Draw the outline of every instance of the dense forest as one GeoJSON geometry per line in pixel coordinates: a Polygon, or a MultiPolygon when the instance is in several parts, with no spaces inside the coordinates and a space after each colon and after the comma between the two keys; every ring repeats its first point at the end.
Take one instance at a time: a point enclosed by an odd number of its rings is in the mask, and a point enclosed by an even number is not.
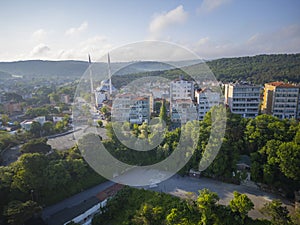
{"type": "MultiPolygon", "coordinates": [[[[248,81],[254,84],[262,84],[273,81],[300,82],[300,54],[292,54],[286,55],[261,55],[250,57],[227,58],[208,61],[206,63],[208,67],[215,76],[217,80],[224,82],[234,82],[238,80],[248,81]]],[[[167,70],[159,71],[153,71],[143,72],[125,75],[113,75],[112,80],[113,84],[117,89],[127,84],[136,79],[149,76],[157,76],[172,80],[181,76],[186,79],[193,79],[189,74],[197,75],[197,70],[200,70],[206,67],[198,64],[196,65],[191,65],[186,67],[167,70]]]]}
{"type": "Polygon", "coordinates": [[[201,225],[217,224],[228,225],[239,225],[243,224],[256,225],[277,225],[288,224],[292,225],[297,223],[296,218],[292,218],[288,213],[287,209],[279,202],[275,200],[264,205],[260,211],[265,215],[270,217],[270,220],[260,219],[253,219],[248,216],[248,212],[252,209],[254,205],[247,195],[234,192],[234,196],[227,206],[218,204],[219,198],[217,194],[206,189],[200,190],[197,198],[194,193],[188,193],[185,200],[163,193],[141,190],[125,187],[125,189],[121,190],[115,197],[108,202],[107,206],[103,209],[103,213],[95,216],[92,222],[93,225],[201,225]]]}
{"type": "MultiPolygon", "coordinates": [[[[262,84],[268,82],[280,80],[294,82],[300,82],[300,53],[296,54],[261,55],[231,58],[225,58],[208,61],[205,61],[218,80],[228,82],[228,81],[245,80],[258,84],[262,84]]],[[[50,61],[32,60],[30,61],[6,62],[0,62],[0,74],[0,78],[9,78],[11,74],[22,75],[32,77],[52,77],[67,76],[76,78],[80,78],[88,68],[88,63],[83,61],[50,61]]],[[[153,76],[160,76],[172,79],[182,74],[182,69],[170,69],[175,67],[168,64],[173,62],[160,63],[158,62],[146,62],[118,63],[111,64],[113,75],[117,81],[115,82],[116,88],[119,84],[118,81],[124,82],[124,79],[129,81],[136,77],[153,76]],[[129,78],[129,73],[132,78],[129,78]]],[[[107,63],[98,63],[94,64],[95,73],[102,73],[107,74],[107,63]]],[[[184,63],[191,66],[192,61],[184,63]]],[[[178,62],[177,65],[183,65],[185,64],[178,62]]],[[[185,69],[191,67],[187,66],[185,69]]]]}
{"type": "Polygon", "coordinates": [[[218,80],[224,81],[228,81],[245,80],[250,81],[256,84],[263,84],[267,82],[276,81],[281,81],[300,82],[300,54],[281,54],[277,55],[260,55],[251,57],[249,56],[245,57],[229,58],[219,59],[207,62],[208,65],[215,75],[218,80]]]}
{"type": "Polygon", "coordinates": [[[77,193],[82,190],[100,183],[105,180],[91,169],[82,157],[79,151],[76,147],[64,152],[52,151],[49,153],[51,146],[47,145],[45,139],[34,139],[23,145],[21,149],[22,154],[17,161],[7,166],[0,166],[0,208],[1,212],[0,217],[0,224],[21,225],[35,214],[38,215],[45,206],[50,205],[77,193]]]}

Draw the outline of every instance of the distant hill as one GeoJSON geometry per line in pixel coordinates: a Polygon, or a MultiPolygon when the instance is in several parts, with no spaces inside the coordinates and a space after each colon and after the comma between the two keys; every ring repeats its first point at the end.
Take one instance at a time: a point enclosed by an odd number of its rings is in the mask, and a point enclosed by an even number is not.
{"type": "Polygon", "coordinates": [[[78,77],[82,75],[88,66],[88,62],[78,61],[52,61],[32,60],[27,61],[7,62],[0,62],[0,71],[1,71],[16,75],[20,75],[32,77],[41,76],[61,76],[78,77]]]}
{"type": "MultiPolygon", "coordinates": [[[[54,61],[32,60],[27,61],[5,62],[0,62],[0,71],[3,71],[3,75],[0,73],[0,79],[4,74],[9,74],[20,75],[30,77],[35,77],[37,76],[42,77],[65,76],[77,78],[81,77],[88,68],[88,62],[82,61],[75,61],[71,60],[65,61],[54,61]]],[[[121,62],[111,63],[111,70],[113,74],[119,75],[130,74],[149,71],[164,70],[168,70],[174,67],[166,63],[156,62],[145,62],[142,61],[138,62],[121,62]]],[[[93,63],[93,69],[97,73],[107,73],[107,63],[93,63]]]]}
{"type": "Polygon", "coordinates": [[[207,62],[207,64],[213,72],[218,80],[225,81],[247,80],[257,84],[262,84],[266,82],[281,80],[282,81],[300,82],[300,53],[296,54],[290,54],[268,55],[261,55],[250,57],[227,58],[219,59],[207,62]]]}
{"type": "Polygon", "coordinates": [[[11,74],[6,72],[0,71],[0,79],[8,79],[12,77],[12,75],[11,74]]]}
{"type": "MultiPolygon", "coordinates": [[[[300,53],[296,54],[261,55],[249,57],[225,58],[208,61],[206,62],[218,80],[225,81],[247,80],[258,84],[262,84],[266,82],[279,80],[296,82],[300,82],[300,53]]],[[[84,61],[75,61],[71,60],[65,61],[52,61],[30,60],[28,61],[6,62],[0,62],[0,78],[4,77],[8,78],[11,74],[16,75],[21,75],[31,77],[42,77],[59,76],[79,78],[82,76],[88,67],[88,63],[84,61]]],[[[112,74],[121,76],[129,74],[133,74],[141,76],[145,76],[151,72],[155,72],[149,74],[154,75],[158,73],[157,71],[165,71],[166,76],[172,75],[172,77],[177,77],[180,70],[173,69],[176,67],[188,66],[199,63],[199,61],[168,62],[136,61],[138,62],[117,62],[111,64],[112,74]]],[[[102,73],[107,74],[107,63],[95,63],[95,70],[98,73],[102,73]]]]}

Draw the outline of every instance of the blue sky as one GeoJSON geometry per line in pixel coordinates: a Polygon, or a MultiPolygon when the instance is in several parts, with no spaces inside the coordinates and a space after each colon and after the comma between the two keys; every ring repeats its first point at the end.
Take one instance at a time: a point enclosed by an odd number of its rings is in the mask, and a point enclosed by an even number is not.
{"type": "Polygon", "coordinates": [[[5,61],[35,59],[45,59],[54,60],[73,59],[86,60],[88,54],[99,57],[114,48],[134,42],[149,40],[156,40],[169,41],[183,46],[195,52],[202,58],[207,59],[261,54],[280,53],[300,53],[300,1],[294,0],[200,0],[181,1],[172,0],[159,0],[95,1],[36,1],[32,0],[22,1],[12,0],[0,2],[1,19],[0,24],[1,29],[0,42],[0,61],[5,61]]]}

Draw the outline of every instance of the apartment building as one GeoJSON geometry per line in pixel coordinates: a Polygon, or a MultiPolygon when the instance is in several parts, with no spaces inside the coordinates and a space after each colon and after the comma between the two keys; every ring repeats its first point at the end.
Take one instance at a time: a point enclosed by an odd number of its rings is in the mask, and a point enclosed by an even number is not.
{"type": "Polygon", "coordinates": [[[145,122],[148,123],[150,119],[150,101],[149,97],[140,97],[133,99],[134,104],[132,106],[131,104],[129,115],[129,122],[133,124],[141,124],[145,122]]]}
{"type": "Polygon", "coordinates": [[[133,124],[141,124],[144,122],[149,122],[150,118],[150,108],[151,100],[150,102],[151,97],[149,96],[137,96],[130,93],[125,93],[123,94],[117,95],[113,103],[112,112],[112,121],[125,122],[127,121],[133,124]]]}
{"type": "Polygon", "coordinates": [[[184,124],[185,123],[189,121],[197,119],[196,107],[194,101],[194,83],[185,79],[182,76],[170,82],[170,111],[171,121],[174,122],[180,122],[184,124]]]}
{"type": "Polygon", "coordinates": [[[171,118],[172,122],[177,122],[183,124],[187,123],[189,121],[197,120],[198,117],[197,110],[195,103],[190,99],[177,99],[172,102],[171,114],[171,118]]]}
{"type": "Polygon", "coordinates": [[[272,82],[264,84],[264,92],[263,101],[261,107],[262,112],[271,115],[275,116],[281,119],[290,118],[300,118],[300,112],[299,105],[300,107],[299,97],[300,99],[299,91],[300,87],[293,84],[281,82],[272,82]]]}
{"type": "Polygon", "coordinates": [[[225,84],[225,102],[229,107],[232,113],[241,115],[242,117],[247,118],[253,118],[257,116],[259,112],[260,100],[260,93],[262,88],[258,85],[254,85],[244,82],[241,82],[237,83],[233,83],[225,84]]]}
{"type": "Polygon", "coordinates": [[[172,102],[172,100],[185,99],[194,99],[194,83],[191,81],[189,81],[181,77],[170,82],[170,98],[172,102]]]}
{"type": "Polygon", "coordinates": [[[195,99],[197,104],[198,120],[203,120],[205,115],[211,108],[212,107],[221,103],[220,92],[216,92],[214,91],[210,88],[205,88],[201,89],[195,90],[195,99]]]}

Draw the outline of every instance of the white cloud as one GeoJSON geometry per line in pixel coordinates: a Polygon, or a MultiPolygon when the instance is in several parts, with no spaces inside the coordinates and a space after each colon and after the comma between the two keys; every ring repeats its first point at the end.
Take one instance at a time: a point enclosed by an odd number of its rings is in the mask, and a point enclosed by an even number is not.
{"type": "Polygon", "coordinates": [[[30,53],[30,56],[35,57],[43,57],[48,56],[49,51],[50,53],[50,48],[46,45],[42,43],[34,47],[30,53]]]}
{"type": "Polygon", "coordinates": [[[239,42],[224,42],[226,41],[205,38],[201,38],[199,41],[194,44],[189,46],[192,49],[201,57],[208,59],[224,57],[233,57],[250,55],[265,54],[293,53],[300,52],[300,24],[298,25],[292,25],[276,30],[272,32],[264,33],[258,33],[254,34],[247,39],[239,42]]]}
{"type": "Polygon", "coordinates": [[[150,23],[149,27],[149,31],[153,34],[157,34],[164,30],[165,29],[173,25],[179,24],[183,24],[186,20],[188,16],[188,13],[184,10],[182,5],[180,5],[174,9],[170,11],[159,14],[155,16],[154,17],[150,23]]]}
{"type": "Polygon", "coordinates": [[[204,45],[208,43],[210,39],[208,38],[210,37],[205,37],[200,39],[199,39],[197,43],[197,45],[204,45]]]}
{"type": "Polygon", "coordinates": [[[84,31],[88,28],[88,24],[87,22],[83,22],[79,27],[75,27],[69,28],[70,29],[66,30],[65,35],[72,35],[80,33],[84,31]]]}
{"type": "Polygon", "coordinates": [[[35,40],[40,41],[46,37],[47,33],[44,29],[39,29],[35,31],[34,31],[32,35],[32,38],[35,40]]]}
{"type": "Polygon", "coordinates": [[[231,0],[203,0],[201,6],[196,10],[199,12],[210,12],[218,8],[223,5],[231,2],[231,0]]]}
{"type": "Polygon", "coordinates": [[[61,59],[74,59],[87,60],[87,55],[90,54],[94,60],[96,60],[103,55],[109,51],[112,47],[112,45],[107,41],[108,39],[104,36],[98,35],[93,37],[92,37],[85,40],[79,43],[71,48],[66,49],[62,49],[58,51],[56,58],[61,59]]]}

